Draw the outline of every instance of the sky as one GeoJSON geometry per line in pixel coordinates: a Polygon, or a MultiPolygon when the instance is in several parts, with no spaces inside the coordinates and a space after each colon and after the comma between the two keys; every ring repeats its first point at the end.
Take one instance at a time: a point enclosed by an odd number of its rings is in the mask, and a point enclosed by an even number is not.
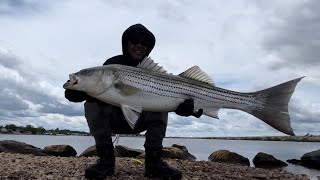
{"type": "MultiPolygon", "coordinates": [[[[214,0],[193,1],[189,0],[156,0],[152,1],[142,0],[55,0],[0,0],[0,126],[8,124],[41,126],[47,129],[67,129],[83,131],[89,131],[84,114],[83,103],[72,103],[65,99],[63,85],[69,78],[69,74],[84,68],[102,65],[106,59],[122,53],[121,46],[121,38],[123,31],[131,25],[140,23],[147,27],[156,37],[156,45],[150,56],[170,73],[178,74],[191,67],[197,65],[212,78],[217,87],[240,92],[255,92],[297,78],[305,76],[297,86],[289,104],[289,109],[292,127],[296,135],[314,134],[320,136],[320,98],[318,94],[320,90],[320,0],[271,0],[267,1],[251,0],[214,0]]],[[[178,116],[170,112],[166,136],[206,137],[217,136],[269,136],[285,135],[253,116],[239,110],[221,109],[218,120],[204,115],[199,118],[178,116]]]]}

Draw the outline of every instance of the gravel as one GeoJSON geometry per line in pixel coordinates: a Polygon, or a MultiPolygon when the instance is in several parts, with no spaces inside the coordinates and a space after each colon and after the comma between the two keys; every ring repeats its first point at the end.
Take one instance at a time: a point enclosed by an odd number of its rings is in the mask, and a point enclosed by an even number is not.
{"type": "MultiPolygon", "coordinates": [[[[97,157],[65,157],[43,156],[39,156],[20,154],[0,153],[0,180],[7,179],[62,179],[67,180],[71,179],[77,180],[84,179],[84,172],[85,168],[96,161],[97,157]]],[[[269,170],[230,164],[226,164],[203,161],[193,161],[170,159],[164,159],[167,163],[180,169],[183,173],[183,179],[189,180],[190,179],[195,180],[214,179],[218,180],[223,179],[232,180],[236,179],[247,180],[266,180],[272,179],[276,180],[280,179],[285,180],[305,180],[310,179],[305,175],[295,175],[280,169],[269,170]]],[[[123,179],[134,180],[149,179],[144,177],[144,158],[138,161],[131,158],[116,158],[116,170],[114,175],[107,178],[116,180],[123,179]]]]}

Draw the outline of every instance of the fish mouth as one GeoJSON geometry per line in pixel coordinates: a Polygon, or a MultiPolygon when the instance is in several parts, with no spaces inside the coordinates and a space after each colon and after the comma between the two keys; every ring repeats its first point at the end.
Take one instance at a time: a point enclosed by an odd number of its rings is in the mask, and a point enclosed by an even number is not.
{"type": "Polygon", "coordinates": [[[64,89],[69,89],[69,88],[78,84],[78,81],[74,75],[75,74],[71,74],[70,76],[69,74],[69,78],[70,78],[63,86],[64,89]]]}
{"type": "Polygon", "coordinates": [[[74,79],[72,80],[68,80],[67,82],[71,85],[77,85],[78,84],[78,80],[74,79]]]}

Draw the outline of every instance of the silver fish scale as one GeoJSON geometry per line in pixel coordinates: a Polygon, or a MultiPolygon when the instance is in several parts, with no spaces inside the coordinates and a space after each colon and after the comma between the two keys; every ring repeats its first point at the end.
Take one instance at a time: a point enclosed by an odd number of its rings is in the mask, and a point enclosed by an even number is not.
{"type": "Polygon", "coordinates": [[[125,84],[138,88],[146,92],[158,95],[163,97],[181,99],[189,99],[187,98],[197,99],[206,103],[218,103],[226,107],[231,106],[232,109],[233,106],[240,107],[243,109],[250,108],[255,110],[259,110],[263,107],[264,101],[264,97],[255,97],[253,93],[242,93],[231,91],[224,89],[212,86],[208,84],[191,79],[178,76],[175,76],[163,73],[159,73],[136,68],[129,67],[125,67],[121,66],[121,68],[114,66],[119,75],[120,80],[125,84]]]}

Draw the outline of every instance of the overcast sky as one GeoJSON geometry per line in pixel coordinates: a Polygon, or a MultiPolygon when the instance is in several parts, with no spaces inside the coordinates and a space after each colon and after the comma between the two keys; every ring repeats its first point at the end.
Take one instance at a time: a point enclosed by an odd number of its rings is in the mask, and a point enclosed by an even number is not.
{"type": "MultiPolygon", "coordinates": [[[[292,126],[296,135],[319,134],[320,120],[320,82],[320,0],[273,0],[265,1],[245,0],[215,1],[207,0],[199,1],[185,0],[181,1],[159,0],[150,1],[124,0],[55,0],[0,0],[0,125],[8,124],[41,126],[47,129],[55,128],[88,131],[83,109],[83,103],[70,103],[64,97],[64,90],[62,86],[68,79],[68,75],[83,68],[101,65],[108,58],[121,53],[121,36],[124,30],[132,24],[141,23],[155,34],[157,41],[155,47],[150,56],[170,73],[177,74],[196,64],[210,76],[218,87],[241,92],[251,92],[264,89],[302,76],[306,76],[297,86],[289,105],[292,126]]],[[[180,117],[170,112],[167,136],[246,136],[269,135],[285,135],[254,117],[241,111],[224,109],[219,112],[219,119],[203,116],[199,119],[180,117]]]]}

